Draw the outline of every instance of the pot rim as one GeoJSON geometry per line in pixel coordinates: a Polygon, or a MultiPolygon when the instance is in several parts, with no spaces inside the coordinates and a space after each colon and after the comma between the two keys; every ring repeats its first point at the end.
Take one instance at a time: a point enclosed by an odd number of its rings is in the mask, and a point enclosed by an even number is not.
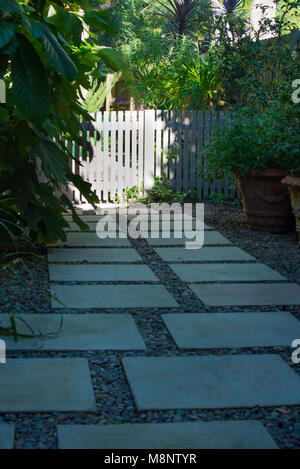
{"type": "Polygon", "coordinates": [[[282,178],[281,183],[288,186],[297,187],[300,189],[300,177],[289,175],[283,179],[282,178]]]}

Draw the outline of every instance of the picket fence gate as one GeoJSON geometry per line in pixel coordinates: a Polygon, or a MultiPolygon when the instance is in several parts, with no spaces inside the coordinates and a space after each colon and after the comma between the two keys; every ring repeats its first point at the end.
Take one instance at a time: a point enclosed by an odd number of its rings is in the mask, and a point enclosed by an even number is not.
{"type": "MultiPolygon", "coordinates": [[[[170,111],[146,110],[144,111],[113,111],[97,112],[93,122],[83,122],[83,129],[81,137],[81,145],[70,142],[65,142],[69,149],[80,162],[72,161],[72,171],[76,174],[80,174],[84,180],[92,184],[92,189],[102,201],[112,201],[117,196],[121,196],[127,188],[137,187],[147,193],[153,185],[156,176],[161,176],[169,180],[177,191],[195,190],[199,199],[207,199],[211,193],[228,195],[232,193],[230,180],[216,180],[212,183],[207,182],[199,174],[201,168],[205,168],[205,159],[203,155],[203,147],[209,139],[216,123],[222,124],[232,117],[230,112],[190,111],[170,111]]],[[[63,189],[74,202],[83,202],[80,193],[70,185],[63,189]]]]}

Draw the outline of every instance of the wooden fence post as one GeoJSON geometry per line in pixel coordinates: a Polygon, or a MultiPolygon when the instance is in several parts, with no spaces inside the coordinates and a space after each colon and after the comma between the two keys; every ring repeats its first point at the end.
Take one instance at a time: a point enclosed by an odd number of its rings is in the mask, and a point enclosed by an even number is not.
{"type": "Polygon", "coordinates": [[[155,167],[154,169],[154,141],[155,133],[154,135],[155,117],[155,110],[145,110],[144,129],[144,188],[147,194],[152,187],[154,182],[155,167]]]}

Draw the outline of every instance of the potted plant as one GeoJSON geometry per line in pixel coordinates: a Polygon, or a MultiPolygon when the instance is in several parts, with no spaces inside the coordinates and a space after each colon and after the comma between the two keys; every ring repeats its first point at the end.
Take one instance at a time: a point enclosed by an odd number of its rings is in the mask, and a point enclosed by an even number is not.
{"type": "Polygon", "coordinates": [[[300,244],[300,172],[296,174],[291,174],[285,177],[282,181],[282,183],[288,187],[292,209],[295,217],[296,223],[296,229],[300,244]]]}
{"type": "Polygon", "coordinates": [[[206,160],[206,173],[212,177],[219,178],[235,174],[242,199],[243,207],[248,227],[254,230],[276,233],[284,233],[290,231],[295,225],[287,188],[280,181],[289,173],[300,167],[300,151],[299,138],[300,108],[288,102],[275,102],[269,104],[262,112],[258,113],[247,107],[240,109],[230,121],[226,121],[225,125],[218,127],[214,132],[205,150],[206,160]]]}

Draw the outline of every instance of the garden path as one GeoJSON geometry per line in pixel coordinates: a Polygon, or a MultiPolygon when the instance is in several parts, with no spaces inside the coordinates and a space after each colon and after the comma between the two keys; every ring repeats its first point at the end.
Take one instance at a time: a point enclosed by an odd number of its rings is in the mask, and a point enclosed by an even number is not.
{"type": "MultiPolygon", "coordinates": [[[[5,366],[0,365],[0,412],[62,413],[67,421],[57,421],[57,442],[59,448],[273,448],[278,446],[268,429],[259,420],[228,418],[224,412],[234,409],[300,406],[300,378],[290,356],[286,359],[279,353],[281,349],[292,353],[291,342],[300,338],[300,321],[283,307],[300,304],[300,287],[288,281],[278,273],[230,243],[223,235],[206,226],[204,232],[204,247],[200,249],[186,249],[181,238],[164,238],[162,221],[157,239],[134,240],[129,238],[99,239],[96,234],[96,223],[101,215],[82,215],[83,220],[89,223],[89,232],[79,232],[73,223],[67,231],[67,241],[48,248],[49,269],[52,297],[52,313],[25,315],[32,327],[47,332],[53,331],[63,315],[62,331],[56,336],[43,339],[42,350],[46,355],[28,358],[10,358],[5,366]],[[110,406],[106,410],[107,386],[115,380],[123,380],[112,400],[119,403],[124,399],[129,409],[121,423],[109,419],[110,406]],[[117,374],[110,374],[103,365],[97,366],[97,353],[106,353],[108,362],[114,357],[117,374]],[[171,411],[174,417],[163,419],[161,412],[171,411]],[[131,415],[147,416],[144,423],[131,415]],[[215,411],[216,418],[208,418],[208,411],[215,411]],[[165,346],[158,337],[164,336],[165,346]]],[[[18,351],[40,350],[36,340],[25,339],[16,343],[8,340],[6,349],[18,351]]],[[[13,447],[13,426],[0,425],[0,447],[13,447]]]]}

